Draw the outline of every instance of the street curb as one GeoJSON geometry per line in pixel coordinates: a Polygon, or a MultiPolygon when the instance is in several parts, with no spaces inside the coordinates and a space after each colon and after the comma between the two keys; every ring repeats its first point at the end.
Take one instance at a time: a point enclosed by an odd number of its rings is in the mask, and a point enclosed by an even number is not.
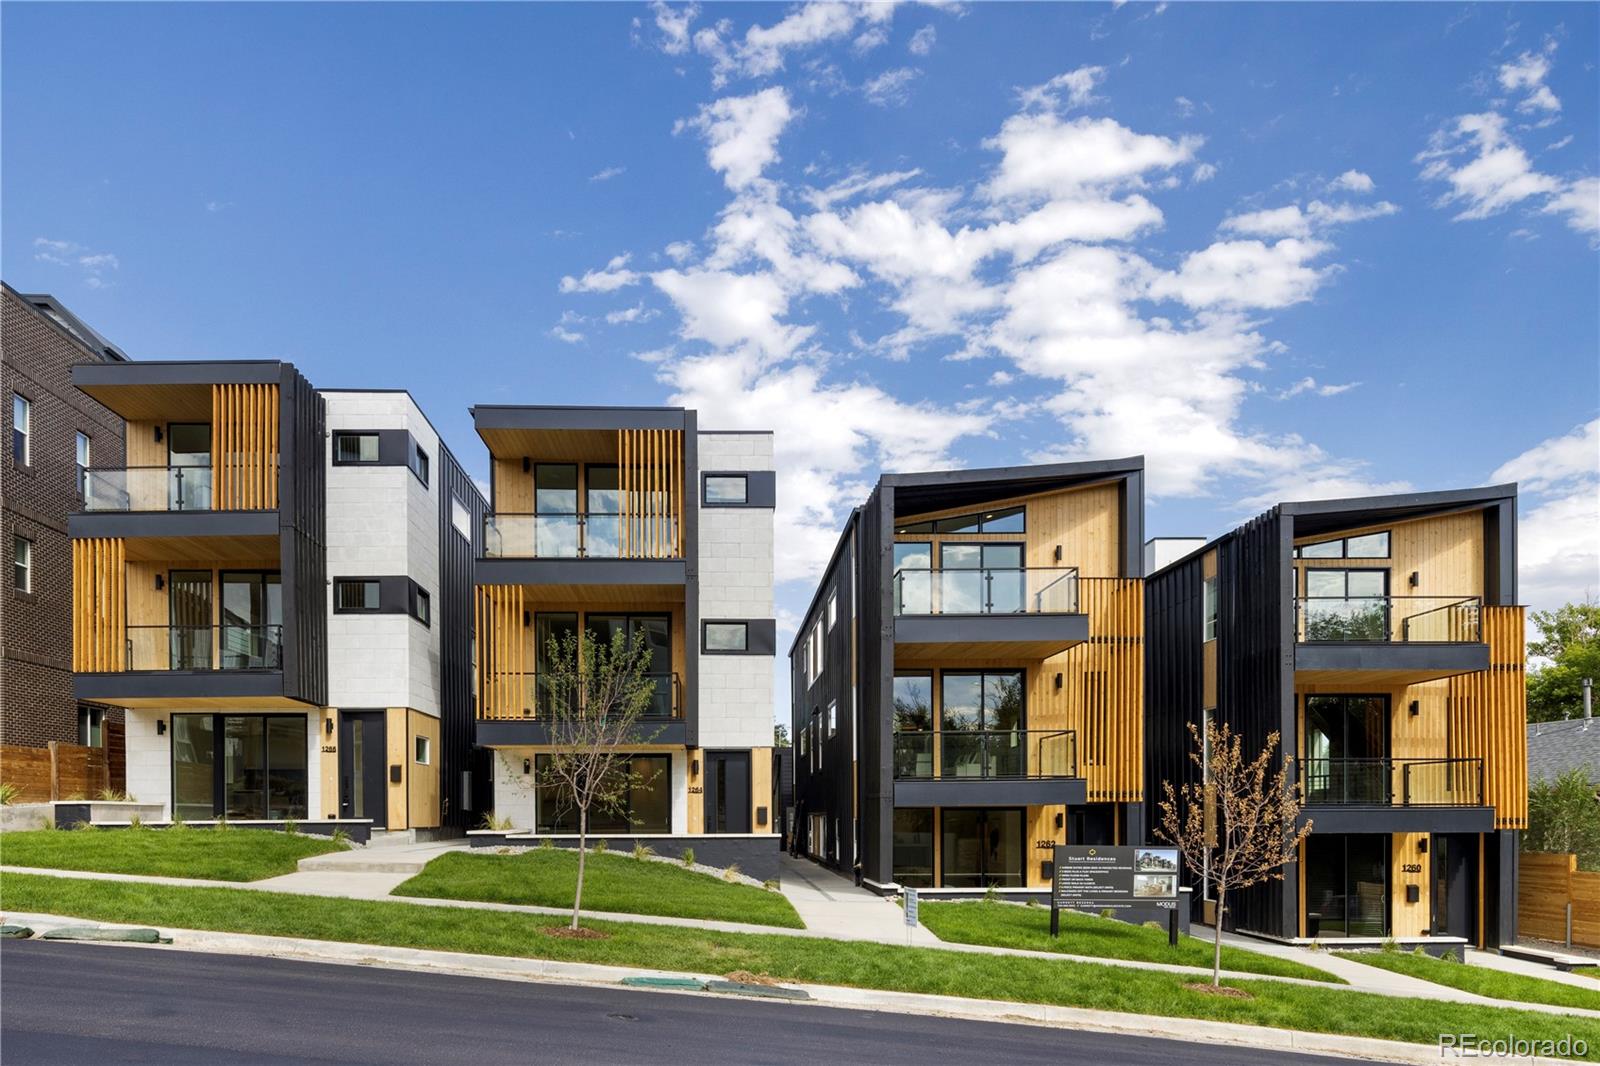
{"type": "MultiPolygon", "coordinates": [[[[809,993],[809,1000],[766,999],[762,1002],[821,1006],[1038,1026],[1400,1063],[1435,1063],[1441,1060],[1441,1050],[1432,1046],[1377,1039],[1312,1033],[1197,1019],[1133,1014],[1049,1005],[979,1000],[948,996],[786,982],[785,986],[809,993]]],[[[617,988],[625,978],[693,979],[699,982],[723,981],[722,975],[702,974],[256,935],[162,927],[178,950],[441,973],[490,979],[617,988]]],[[[84,920],[45,914],[9,914],[6,919],[42,930],[54,923],[82,925],[84,920]]],[[[668,995],[715,995],[726,1000],[728,994],[671,987],[629,986],[631,990],[668,995]]],[[[1508,1057],[1500,1061],[1534,1064],[1569,1060],[1508,1057]]],[[[104,946],[170,950],[157,945],[108,943],[104,946]]],[[[107,928],[125,928],[121,923],[101,922],[107,928]]]]}

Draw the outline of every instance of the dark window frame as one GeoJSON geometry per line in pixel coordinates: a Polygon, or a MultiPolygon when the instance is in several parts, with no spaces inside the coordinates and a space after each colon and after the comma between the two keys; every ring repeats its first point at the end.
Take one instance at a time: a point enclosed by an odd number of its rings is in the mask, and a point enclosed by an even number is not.
{"type": "Polygon", "coordinates": [[[375,430],[338,430],[333,432],[333,466],[371,466],[382,465],[382,437],[380,432],[375,430]],[[372,439],[374,446],[373,457],[369,459],[361,458],[343,458],[340,453],[340,444],[345,438],[372,439]]]}
{"type": "Polygon", "coordinates": [[[423,624],[425,628],[431,628],[431,597],[428,591],[414,581],[410,583],[409,612],[412,618],[423,624]]]}
{"type": "Polygon", "coordinates": [[[34,574],[36,567],[35,555],[37,546],[37,541],[19,532],[13,531],[13,541],[12,592],[22,596],[35,596],[35,587],[34,574]],[[18,551],[19,545],[27,545],[27,562],[25,566],[21,563],[18,551]],[[18,578],[26,574],[25,584],[18,585],[18,578]]]}
{"type": "MultiPolygon", "coordinates": [[[[623,835],[671,834],[672,830],[672,812],[674,795],[672,777],[672,761],[670,753],[650,752],[630,752],[621,754],[620,759],[627,763],[627,773],[633,773],[634,759],[658,760],[664,772],[650,784],[652,789],[662,788],[667,796],[666,823],[664,829],[635,825],[632,816],[632,788],[629,792],[626,810],[621,816],[627,827],[615,831],[603,824],[597,827],[594,823],[597,813],[591,811],[591,824],[588,831],[592,835],[623,835]]],[[[547,771],[541,771],[541,766],[548,766],[551,756],[547,753],[534,753],[535,832],[553,835],[577,835],[576,811],[560,812],[559,803],[557,812],[547,812],[543,792],[556,786],[543,784],[547,771]],[[574,821],[570,831],[557,818],[572,817],[574,821]]],[[[619,816],[613,813],[597,816],[602,818],[619,816]]]]}
{"type": "Polygon", "coordinates": [[[34,412],[36,404],[31,396],[18,389],[13,391],[13,400],[11,416],[13,466],[20,471],[32,472],[32,448],[34,432],[34,412]],[[26,409],[26,428],[20,430],[16,423],[17,400],[22,401],[26,409]],[[22,454],[18,455],[17,444],[20,438],[22,445],[22,454]]]}
{"type": "Polygon", "coordinates": [[[702,493],[702,505],[709,507],[741,507],[749,505],[749,477],[747,473],[739,472],[721,472],[704,474],[702,493]],[[729,482],[737,481],[741,487],[741,492],[737,499],[711,499],[711,486],[714,481],[729,482]]]}
{"type": "Polygon", "coordinates": [[[418,444],[414,437],[410,437],[407,458],[407,467],[420,482],[425,487],[429,486],[431,471],[431,459],[429,453],[418,444]]]}
{"type": "Polygon", "coordinates": [[[703,625],[702,651],[711,654],[732,654],[748,652],[750,645],[750,627],[748,621],[705,621],[703,625]],[[743,636],[737,647],[712,647],[710,639],[712,627],[720,627],[726,629],[738,629],[743,636]]]}
{"type": "Polygon", "coordinates": [[[381,584],[379,578],[337,578],[334,582],[333,609],[335,614],[375,614],[381,612],[382,599],[381,584]],[[341,605],[340,587],[353,585],[370,586],[373,592],[372,605],[356,607],[341,605]]]}
{"type": "Polygon", "coordinates": [[[1370,532],[1329,538],[1325,540],[1310,541],[1294,547],[1293,554],[1294,559],[1326,560],[1331,559],[1358,559],[1362,560],[1393,559],[1392,529],[1384,529],[1370,532]],[[1386,552],[1381,555],[1349,555],[1349,544],[1350,540],[1362,540],[1377,536],[1384,536],[1386,552]],[[1339,545],[1339,555],[1304,555],[1305,549],[1333,544],[1339,545]]]}
{"type": "MultiPolygon", "coordinates": [[[[262,787],[263,815],[270,814],[267,783],[270,779],[270,747],[266,719],[286,719],[300,722],[304,728],[304,740],[299,749],[305,760],[307,797],[305,810],[285,817],[299,820],[305,820],[310,812],[309,784],[313,761],[308,750],[312,731],[310,716],[303,713],[272,713],[177,712],[169,715],[168,738],[176,738],[175,720],[181,717],[212,718],[212,820],[226,815],[224,794],[226,769],[226,718],[262,718],[263,768],[269,773],[264,777],[262,787]]],[[[177,806],[175,746],[173,740],[168,739],[169,801],[175,814],[177,806]]]]}

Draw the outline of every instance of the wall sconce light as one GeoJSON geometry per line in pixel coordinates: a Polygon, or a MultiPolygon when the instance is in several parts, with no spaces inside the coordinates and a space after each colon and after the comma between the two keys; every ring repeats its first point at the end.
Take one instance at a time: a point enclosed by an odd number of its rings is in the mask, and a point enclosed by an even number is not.
{"type": "Polygon", "coordinates": [[[531,759],[525,758],[523,761],[522,772],[525,776],[531,773],[531,759]]]}
{"type": "Polygon", "coordinates": [[[1054,547],[1054,561],[1060,563],[1063,559],[1063,549],[1062,545],[1058,544],[1054,547]]]}
{"type": "Polygon", "coordinates": [[[1428,850],[1428,836],[1421,836],[1418,840],[1417,849],[1419,854],[1427,854],[1428,850]]]}
{"type": "Polygon", "coordinates": [[[1054,676],[1054,688],[1057,690],[1063,689],[1064,681],[1062,672],[1057,672],[1054,676]]]}
{"type": "Polygon", "coordinates": [[[325,734],[332,737],[334,730],[334,722],[331,716],[325,720],[325,734]]]}
{"type": "Polygon", "coordinates": [[[158,736],[166,734],[166,722],[163,718],[156,721],[156,732],[158,736]]]}
{"type": "Polygon", "coordinates": [[[163,441],[163,435],[161,427],[158,425],[154,427],[154,441],[159,443],[163,441]]]}
{"type": "Polygon", "coordinates": [[[698,758],[692,758],[690,762],[690,772],[691,776],[698,776],[700,772],[700,763],[698,758]]]}
{"type": "Polygon", "coordinates": [[[523,623],[524,627],[529,627],[531,624],[531,613],[525,610],[523,613],[523,623]]]}
{"type": "Polygon", "coordinates": [[[154,577],[154,586],[156,590],[162,590],[165,584],[163,574],[157,573],[154,577]]]}
{"type": "Polygon", "coordinates": [[[531,461],[530,457],[524,456],[522,459],[522,471],[525,473],[529,473],[531,469],[531,461]]]}
{"type": "Polygon", "coordinates": [[[1408,583],[1411,588],[1415,588],[1419,586],[1419,572],[1414,570],[1409,573],[1408,583]]]}
{"type": "Polygon", "coordinates": [[[1415,717],[1420,714],[1420,700],[1413,699],[1409,702],[1408,711],[1410,716],[1415,717]]]}
{"type": "Polygon", "coordinates": [[[1064,828],[1065,822],[1065,813],[1057,812],[1055,816],[1055,828],[1059,830],[1064,828]]]}

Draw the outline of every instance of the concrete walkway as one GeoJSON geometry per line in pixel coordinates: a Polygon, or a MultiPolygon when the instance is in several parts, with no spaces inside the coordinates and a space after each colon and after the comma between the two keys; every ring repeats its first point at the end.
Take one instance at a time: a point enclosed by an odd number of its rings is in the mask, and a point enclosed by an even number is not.
{"type": "Polygon", "coordinates": [[[780,858],[780,890],[795,908],[808,929],[831,939],[867,941],[902,945],[948,947],[923,926],[907,929],[902,908],[888,899],[856,886],[850,881],[809,861],[784,854],[780,858]]]}

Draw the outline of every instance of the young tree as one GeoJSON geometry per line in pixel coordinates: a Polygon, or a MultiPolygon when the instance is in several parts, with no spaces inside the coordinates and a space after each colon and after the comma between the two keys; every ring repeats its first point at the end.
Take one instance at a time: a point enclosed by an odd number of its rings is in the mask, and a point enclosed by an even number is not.
{"type": "Polygon", "coordinates": [[[1295,826],[1303,804],[1299,785],[1293,782],[1293,758],[1285,756],[1276,772],[1269,772],[1280,739],[1277,731],[1270,734],[1262,751],[1246,763],[1240,736],[1208,719],[1203,733],[1191,723],[1189,730],[1195,746],[1189,756],[1200,770],[1202,780],[1175,790],[1171,782],[1164,782],[1158,836],[1181,849],[1184,862],[1198,882],[1208,878],[1216,896],[1212,985],[1220,985],[1221,940],[1228,893],[1273,879],[1282,880],[1282,867],[1297,857],[1299,846],[1311,829],[1311,823],[1295,826]]]}
{"type": "Polygon", "coordinates": [[[1600,604],[1591,598],[1583,602],[1566,604],[1554,611],[1533,611],[1531,619],[1541,638],[1527,643],[1529,657],[1547,662],[1531,667],[1527,675],[1527,716],[1529,722],[1545,722],[1579,717],[1582,712],[1581,682],[1586,676],[1600,683],[1600,604]]]}
{"type": "Polygon", "coordinates": [[[590,633],[581,642],[574,633],[549,641],[546,664],[539,674],[539,716],[547,724],[550,748],[546,762],[547,779],[557,786],[562,809],[577,812],[579,833],[577,878],[570,929],[579,929],[589,827],[592,814],[624,811],[630,788],[648,783],[632,770],[624,747],[650,742],[655,734],[641,735],[640,724],[652,702],[657,681],[647,675],[651,654],[641,633],[631,643],[618,631],[608,645],[590,633]]]}

